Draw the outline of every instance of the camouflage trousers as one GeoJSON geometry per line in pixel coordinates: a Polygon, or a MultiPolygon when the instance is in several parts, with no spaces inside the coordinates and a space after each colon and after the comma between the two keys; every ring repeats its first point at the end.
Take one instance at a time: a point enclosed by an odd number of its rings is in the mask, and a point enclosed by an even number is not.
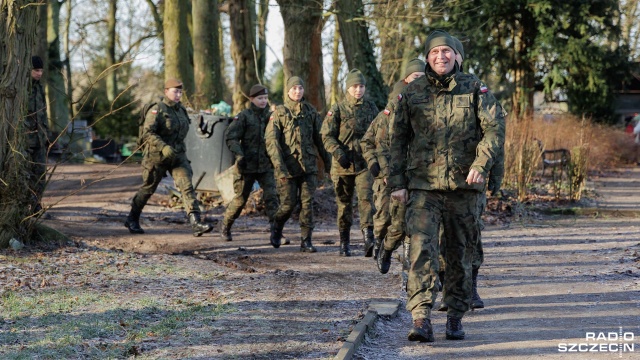
{"type": "Polygon", "coordinates": [[[390,190],[385,184],[383,179],[375,179],[373,185],[373,198],[376,211],[373,216],[374,236],[378,239],[385,239],[387,235],[388,229],[391,224],[391,217],[389,212],[390,198],[390,190]]]}
{"type": "Polygon", "coordinates": [[[37,147],[29,147],[28,150],[29,157],[28,166],[29,179],[28,184],[30,190],[31,190],[33,202],[31,205],[33,211],[40,203],[45,189],[46,179],[46,147],[35,146],[37,147]]]}
{"type": "Polygon", "coordinates": [[[373,204],[372,178],[368,170],[356,175],[332,175],[332,179],[336,196],[336,201],[338,208],[337,222],[339,231],[346,231],[350,230],[353,219],[353,197],[354,193],[357,195],[360,220],[360,228],[364,229],[373,225],[373,215],[375,210],[373,204]]]}
{"type": "Polygon", "coordinates": [[[313,173],[290,178],[285,180],[279,179],[276,180],[278,195],[279,195],[280,205],[274,216],[275,223],[282,226],[290,217],[297,203],[300,202],[301,208],[299,218],[300,227],[303,234],[309,234],[314,227],[313,210],[313,203],[314,195],[317,185],[317,174],[313,173]]]}
{"type": "Polygon", "coordinates": [[[391,199],[389,210],[391,221],[387,235],[384,241],[384,250],[393,251],[399,247],[405,241],[406,233],[405,215],[406,213],[406,205],[398,200],[391,199]]]}
{"type": "Polygon", "coordinates": [[[242,174],[238,173],[234,174],[234,187],[235,195],[231,202],[227,206],[224,216],[223,224],[229,228],[240,215],[251,193],[255,181],[257,181],[263,190],[263,198],[265,203],[267,216],[270,222],[273,221],[274,216],[278,208],[279,204],[273,171],[259,173],[248,173],[242,174]]]}
{"type": "Polygon", "coordinates": [[[471,271],[472,258],[480,231],[478,205],[481,200],[481,193],[470,190],[457,190],[452,192],[412,190],[407,205],[406,220],[407,232],[410,237],[410,266],[407,285],[408,298],[406,308],[412,313],[413,319],[430,318],[430,314],[437,295],[437,276],[439,269],[439,230],[442,225],[447,241],[445,243],[445,259],[448,269],[445,275],[445,281],[449,286],[443,301],[448,307],[448,314],[460,318],[469,310],[472,290],[471,271]]]}
{"type": "MultiPolygon", "coordinates": [[[[485,210],[487,201],[486,194],[484,191],[481,195],[481,200],[478,204],[479,206],[478,210],[479,214],[479,229],[478,240],[476,246],[474,250],[472,261],[472,270],[478,270],[484,262],[484,256],[481,238],[481,232],[484,228],[484,223],[482,219],[482,216],[485,210]]],[[[445,250],[446,248],[443,244],[446,240],[444,237],[444,231],[441,226],[440,233],[440,257],[439,255],[440,272],[446,272],[445,250]]],[[[443,286],[444,289],[444,283],[443,286]]]]}
{"type": "Polygon", "coordinates": [[[181,193],[184,207],[187,214],[194,213],[200,213],[200,209],[198,203],[192,181],[193,172],[189,161],[184,153],[178,153],[172,160],[166,159],[159,163],[149,161],[145,156],[142,163],[143,170],[142,177],[144,182],[132,200],[132,211],[137,211],[141,212],[144,207],[157,188],[167,171],[169,171],[174,180],[175,184],[181,193]]]}

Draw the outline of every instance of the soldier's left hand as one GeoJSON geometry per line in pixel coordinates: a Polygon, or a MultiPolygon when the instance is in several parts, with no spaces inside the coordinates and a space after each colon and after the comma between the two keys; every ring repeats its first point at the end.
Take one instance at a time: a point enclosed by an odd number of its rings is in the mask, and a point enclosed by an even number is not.
{"type": "Polygon", "coordinates": [[[480,184],[484,183],[484,179],[482,175],[476,170],[475,169],[471,169],[468,176],[467,177],[466,181],[468,185],[476,184],[480,184]]]}

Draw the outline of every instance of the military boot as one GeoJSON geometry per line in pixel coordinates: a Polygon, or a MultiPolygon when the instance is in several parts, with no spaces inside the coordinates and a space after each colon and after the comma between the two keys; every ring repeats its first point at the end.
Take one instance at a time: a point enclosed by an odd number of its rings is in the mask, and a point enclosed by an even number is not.
{"type": "Polygon", "coordinates": [[[124,224],[129,230],[131,234],[143,234],[144,230],[140,227],[139,220],[141,212],[137,209],[134,209],[134,207],[132,207],[128,216],[124,224]]]}
{"type": "Polygon", "coordinates": [[[381,237],[376,237],[373,254],[374,259],[376,259],[377,260],[380,249],[382,247],[383,241],[384,239],[381,237]]]}
{"type": "Polygon", "coordinates": [[[471,309],[482,308],[484,308],[484,303],[480,297],[477,291],[477,283],[478,269],[473,269],[472,272],[472,290],[471,309]]]}
{"type": "Polygon", "coordinates": [[[426,318],[422,318],[413,321],[413,327],[410,331],[408,335],[408,341],[430,342],[434,342],[434,336],[432,326],[430,320],[426,318]]]}
{"type": "Polygon", "coordinates": [[[340,248],[339,255],[342,256],[349,257],[351,256],[350,245],[350,232],[351,231],[348,230],[344,231],[340,231],[340,248]]]}
{"type": "Polygon", "coordinates": [[[303,228],[302,231],[301,244],[300,251],[303,252],[315,253],[317,250],[312,244],[311,237],[312,239],[312,230],[310,229],[303,228]]]}
{"type": "Polygon", "coordinates": [[[461,319],[451,315],[447,315],[446,330],[446,339],[451,340],[463,340],[465,336],[465,332],[464,332],[462,324],[461,319]]]}
{"type": "Polygon", "coordinates": [[[232,241],[231,229],[232,223],[228,224],[223,218],[223,220],[220,225],[220,234],[222,238],[223,239],[227,241],[232,241]]]}
{"type": "Polygon", "coordinates": [[[189,221],[191,225],[194,236],[198,237],[205,233],[211,232],[213,228],[210,224],[207,224],[201,221],[200,213],[196,212],[189,213],[189,221]]]}
{"type": "Polygon", "coordinates": [[[380,273],[385,274],[389,271],[391,263],[392,251],[388,250],[383,247],[380,252],[376,262],[380,273]]]}
{"type": "Polygon", "coordinates": [[[367,257],[372,257],[373,255],[373,250],[375,243],[373,232],[373,228],[374,227],[370,226],[362,230],[364,243],[364,256],[367,257]]]}
{"type": "Polygon", "coordinates": [[[273,247],[275,248],[279,248],[281,244],[282,232],[284,226],[275,221],[271,223],[271,230],[270,241],[273,247]]]}

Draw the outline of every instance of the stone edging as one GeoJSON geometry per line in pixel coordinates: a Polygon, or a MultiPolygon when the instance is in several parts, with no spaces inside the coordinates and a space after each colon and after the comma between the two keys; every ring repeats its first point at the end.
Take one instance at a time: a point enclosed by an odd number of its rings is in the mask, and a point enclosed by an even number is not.
{"type": "Polygon", "coordinates": [[[370,303],[368,311],[362,320],[358,322],[349,335],[334,360],[350,360],[358,348],[363,343],[367,331],[372,328],[378,317],[383,316],[393,318],[397,316],[399,309],[400,302],[394,301],[388,301],[384,302],[374,302],[370,303]]]}

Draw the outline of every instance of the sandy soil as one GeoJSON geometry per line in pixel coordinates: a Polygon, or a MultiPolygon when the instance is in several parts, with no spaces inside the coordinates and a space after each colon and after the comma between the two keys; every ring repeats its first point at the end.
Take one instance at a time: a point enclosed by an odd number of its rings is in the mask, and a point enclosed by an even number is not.
{"type": "MultiPolygon", "coordinates": [[[[354,257],[338,257],[338,236],[334,220],[323,216],[313,236],[319,253],[305,254],[298,251],[298,224],[290,220],[284,232],[293,244],[276,249],[270,247],[267,220],[260,217],[241,217],[233,228],[234,242],[225,242],[214,232],[198,238],[191,236],[183,211],[164,207],[168,197],[165,190],[154,196],[143,214],[144,235],[131,235],[123,225],[131,199],[140,183],[139,166],[83,165],[60,166],[46,194],[45,204],[54,204],[45,223],[63,232],[79,243],[107,249],[148,254],[174,254],[172,260],[208,271],[224,271],[227,280],[213,285],[239,311],[216,318],[219,329],[206,343],[149,349],[144,356],[155,358],[327,359],[335,355],[353,326],[366,310],[369,303],[376,300],[406,300],[401,287],[400,264],[395,259],[388,275],[380,275],[372,259],[363,257],[361,236],[355,227],[352,231],[354,257]]],[[[539,357],[567,359],[590,358],[636,358],[640,345],[640,223],[633,210],[640,212],[640,171],[634,168],[598,178],[593,185],[601,195],[600,206],[609,211],[592,217],[526,217],[505,226],[490,226],[484,231],[485,263],[480,272],[480,291],[487,308],[468,313],[463,322],[468,337],[463,341],[444,340],[445,313],[435,313],[433,317],[436,342],[428,345],[408,342],[405,337],[410,327],[410,314],[403,309],[399,317],[378,322],[375,330],[355,358],[366,359],[528,358],[539,357]],[[614,352],[613,346],[600,353],[560,352],[561,344],[595,343],[584,338],[588,332],[620,333],[633,334],[633,341],[599,341],[599,343],[635,344],[634,352],[614,352]],[[621,217],[610,211],[618,208],[632,211],[621,217]]],[[[212,209],[206,213],[206,221],[217,222],[220,218],[220,209],[212,209]]]]}

